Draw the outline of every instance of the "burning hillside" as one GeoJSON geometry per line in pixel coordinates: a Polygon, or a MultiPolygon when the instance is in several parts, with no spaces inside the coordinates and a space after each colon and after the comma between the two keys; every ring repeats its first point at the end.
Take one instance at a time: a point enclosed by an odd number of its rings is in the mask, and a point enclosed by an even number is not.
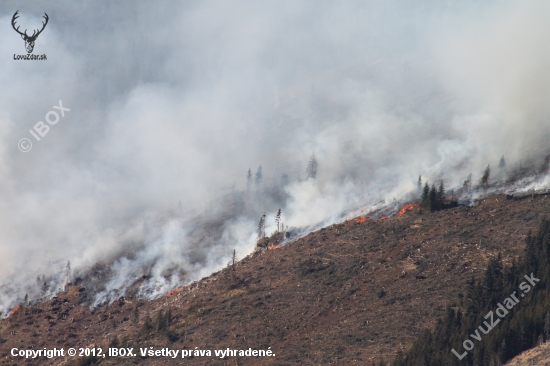
{"type": "Polygon", "coordinates": [[[443,306],[456,301],[447,280],[456,284],[481,269],[489,257],[506,250],[505,262],[520,250],[505,237],[522,238],[532,215],[538,218],[550,188],[550,135],[546,49],[549,5],[541,0],[526,2],[403,1],[319,2],[308,0],[279,1],[187,2],[168,0],[159,5],[146,2],[44,1],[40,5],[9,0],[0,3],[0,14],[9,31],[0,46],[8,57],[0,60],[4,90],[0,104],[0,286],[1,351],[14,340],[36,347],[100,344],[180,344],[191,347],[237,344],[241,347],[279,347],[276,354],[288,363],[304,363],[303,354],[313,363],[389,359],[397,348],[407,348],[422,326],[402,313],[411,305],[415,316],[431,325],[443,306]],[[401,339],[383,332],[390,318],[365,306],[371,299],[374,307],[391,307],[408,328],[401,339]],[[535,214],[527,209],[526,201],[541,204],[535,214]],[[404,283],[422,293],[422,298],[405,289],[404,283]],[[18,55],[28,49],[42,56],[18,55]],[[493,216],[515,227],[513,233],[493,216]],[[112,337],[121,330],[129,339],[112,337]],[[269,330],[259,331],[260,319],[269,330]]]}
{"type": "MultiPolygon", "coordinates": [[[[11,363],[42,364],[40,360],[24,360],[11,357],[8,352],[11,348],[70,347],[137,347],[151,345],[157,348],[183,349],[270,348],[277,356],[272,360],[262,359],[262,364],[301,363],[346,364],[391,361],[398,350],[406,351],[423,330],[433,326],[436,318],[444,314],[446,306],[462,306],[470,278],[481,278],[487,262],[500,253],[504,264],[509,265],[521,255],[527,231],[535,229],[550,207],[548,196],[538,195],[518,199],[514,196],[497,195],[488,197],[472,207],[460,206],[432,213],[413,208],[402,215],[395,215],[385,220],[368,220],[359,224],[354,221],[331,225],[290,242],[278,250],[258,252],[239,261],[234,269],[229,267],[189,286],[172,291],[149,303],[131,296],[94,310],[79,305],[85,287],[71,286],[51,301],[23,307],[17,312],[0,323],[1,358],[11,363]],[[170,322],[161,319],[170,312],[170,322]]],[[[138,361],[143,364],[164,364],[166,358],[110,358],[86,361],[106,365],[138,361]]],[[[216,364],[216,358],[195,357],[185,361],[190,364],[216,364]]],[[[236,358],[238,365],[259,364],[253,358],[236,358]]],[[[84,359],[65,359],[73,363],[84,359]]]]}

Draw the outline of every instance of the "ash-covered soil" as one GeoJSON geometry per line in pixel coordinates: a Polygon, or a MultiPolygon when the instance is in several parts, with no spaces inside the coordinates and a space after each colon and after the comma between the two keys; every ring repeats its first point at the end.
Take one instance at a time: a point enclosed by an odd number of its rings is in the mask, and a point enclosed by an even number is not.
{"type": "Polygon", "coordinates": [[[461,206],[433,213],[417,208],[387,219],[357,223],[353,220],[322,229],[276,250],[258,252],[242,260],[234,268],[228,268],[166,297],[150,302],[127,298],[94,311],[78,305],[82,288],[74,286],[49,302],[23,308],[0,323],[0,364],[5,365],[93,365],[129,365],[133,364],[168,365],[184,364],[189,365],[368,365],[381,360],[392,361],[398,349],[407,349],[418,335],[443,315],[446,305],[458,306],[464,299],[468,279],[481,277],[489,258],[500,253],[506,265],[523,253],[525,236],[550,212],[550,197],[538,196],[518,200],[503,196],[493,196],[472,207],[461,206]],[[97,361],[75,357],[29,360],[10,356],[11,348],[23,349],[101,347],[105,351],[109,346],[132,347],[138,356],[129,358],[101,358],[97,361]],[[162,357],[139,357],[139,347],[150,347],[193,350],[238,349],[271,349],[276,356],[260,358],[248,357],[195,357],[187,359],[162,357]],[[171,321],[165,320],[170,309],[171,321]]]}

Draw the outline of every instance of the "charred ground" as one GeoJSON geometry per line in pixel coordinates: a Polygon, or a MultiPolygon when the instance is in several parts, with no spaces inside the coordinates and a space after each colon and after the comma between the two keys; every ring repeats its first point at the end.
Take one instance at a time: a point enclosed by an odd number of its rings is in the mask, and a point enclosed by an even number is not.
{"type": "MultiPolygon", "coordinates": [[[[528,197],[520,200],[504,196],[493,196],[472,207],[461,206],[431,213],[417,208],[384,220],[369,220],[359,224],[354,220],[322,229],[277,250],[258,252],[242,260],[233,268],[228,268],[166,297],[150,302],[127,298],[93,311],[80,305],[82,288],[74,286],[51,301],[20,309],[11,317],[0,322],[0,364],[60,364],[61,359],[32,361],[10,357],[10,348],[28,349],[82,347],[167,347],[173,349],[266,349],[270,346],[277,357],[220,359],[197,357],[185,360],[186,365],[225,364],[229,365],[368,364],[382,360],[390,362],[399,349],[407,349],[423,329],[431,327],[444,313],[446,305],[461,305],[469,279],[482,277],[489,258],[501,253],[505,265],[523,253],[525,237],[529,230],[535,230],[541,219],[550,213],[550,200],[545,196],[528,197]]],[[[138,358],[98,359],[97,364],[179,364],[182,359],[156,358],[138,358]]],[[[94,359],[67,359],[67,364],[95,364],[94,359]]]]}

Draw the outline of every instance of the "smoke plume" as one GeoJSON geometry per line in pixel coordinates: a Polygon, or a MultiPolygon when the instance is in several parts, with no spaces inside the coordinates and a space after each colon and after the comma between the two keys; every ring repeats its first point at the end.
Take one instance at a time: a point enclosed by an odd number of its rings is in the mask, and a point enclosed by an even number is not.
{"type": "MultiPolygon", "coordinates": [[[[492,168],[492,190],[547,189],[548,181],[539,168],[548,152],[550,83],[548,40],[550,4],[543,1],[424,1],[421,5],[405,1],[249,1],[153,2],[47,1],[27,3],[7,0],[0,5],[1,53],[0,132],[0,308],[4,315],[27,295],[32,301],[49,298],[71,281],[80,280],[91,292],[86,302],[95,307],[129,293],[150,299],[224,268],[234,248],[241,259],[254,250],[258,220],[265,211],[267,235],[275,230],[274,214],[281,208],[285,225],[305,231],[345,219],[346,215],[386,208],[393,210],[417,196],[418,175],[431,184],[444,180],[447,189],[458,191],[471,173],[474,188],[487,165],[492,168]],[[11,28],[11,18],[18,9],[21,28],[39,28],[44,11],[51,20],[36,41],[34,54],[47,54],[47,61],[15,61],[12,55],[26,54],[22,38],[11,28]],[[37,142],[28,131],[61,101],[70,111],[37,142]],[[254,173],[261,164],[264,174],[260,184],[247,186],[247,169],[254,173]],[[316,179],[306,179],[306,166],[313,153],[319,164],[316,179]],[[16,146],[23,137],[32,140],[32,150],[23,153],[16,146]],[[502,155],[507,167],[497,168],[502,155]],[[70,276],[65,272],[68,260],[72,266],[70,276]]],[[[471,202],[484,193],[478,190],[461,196],[462,202],[471,202]]]]}

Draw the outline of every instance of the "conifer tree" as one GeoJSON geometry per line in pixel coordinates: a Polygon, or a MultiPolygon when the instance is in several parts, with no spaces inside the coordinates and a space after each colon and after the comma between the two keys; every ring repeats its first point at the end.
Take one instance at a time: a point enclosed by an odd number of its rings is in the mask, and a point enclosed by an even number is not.
{"type": "Polygon", "coordinates": [[[318,164],[314,154],[313,153],[309,161],[306,171],[307,178],[316,179],[318,164]]]}
{"type": "Polygon", "coordinates": [[[236,249],[233,249],[231,257],[229,262],[228,263],[228,268],[230,269],[231,281],[234,285],[235,284],[236,274],[236,264],[238,260],[236,254],[236,249]]]}
{"type": "Polygon", "coordinates": [[[262,166],[260,165],[257,170],[256,174],[255,175],[255,183],[257,190],[258,190],[263,178],[262,166]]]}
{"type": "Polygon", "coordinates": [[[423,190],[421,198],[421,205],[424,207],[429,207],[429,196],[430,190],[428,182],[426,182],[424,187],[423,190]]]}
{"type": "Polygon", "coordinates": [[[506,167],[506,164],[504,156],[502,156],[499,163],[499,168],[502,169],[506,167]]]}
{"type": "Polygon", "coordinates": [[[65,282],[65,286],[69,284],[71,281],[71,268],[70,261],[68,261],[66,266],[65,277],[66,275],[65,282]]]}
{"type": "Polygon", "coordinates": [[[279,233],[281,231],[280,228],[281,215],[282,213],[281,209],[279,209],[275,217],[275,222],[277,226],[277,233],[279,233]]]}
{"type": "Polygon", "coordinates": [[[437,203],[438,209],[441,209],[443,205],[443,202],[445,198],[445,192],[443,180],[441,180],[439,188],[437,192],[437,203]]]}
{"type": "Polygon", "coordinates": [[[488,165],[485,170],[481,179],[481,185],[485,187],[487,187],[489,183],[489,179],[491,170],[490,171],[490,166],[488,165]]]}
{"type": "Polygon", "coordinates": [[[486,293],[486,296],[484,300],[484,305],[489,304],[494,307],[500,299],[497,297],[501,292],[503,288],[502,281],[503,274],[501,256],[499,252],[497,258],[490,258],[485,274],[484,281],[484,285],[486,293]]]}
{"type": "Polygon", "coordinates": [[[172,314],[170,306],[166,314],[165,321],[167,327],[171,325],[172,321],[172,314]]]}
{"type": "Polygon", "coordinates": [[[236,254],[236,249],[234,249],[232,255],[231,259],[230,264],[232,271],[235,271],[237,259],[236,254]]]}
{"type": "Polygon", "coordinates": [[[470,173],[468,177],[463,183],[463,189],[467,192],[469,192],[471,190],[471,186],[472,174],[470,173]]]}
{"type": "Polygon", "coordinates": [[[250,190],[250,189],[252,182],[252,175],[250,167],[248,170],[247,177],[247,194],[250,190]]]}
{"type": "Polygon", "coordinates": [[[436,189],[434,184],[432,184],[432,186],[429,192],[429,206],[431,211],[435,211],[437,208],[437,189],[436,189]]]}
{"type": "Polygon", "coordinates": [[[152,320],[150,316],[148,315],[146,315],[142,329],[142,334],[147,334],[153,327],[152,320]]]}
{"type": "Polygon", "coordinates": [[[550,166],[550,155],[549,155],[547,156],[546,156],[542,165],[539,172],[542,174],[547,174],[550,166]]]}
{"type": "Polygon", "coordinates": [[[137,301],[134,307],[132,319],[134,324],[137,324],[139,320],[139,311],[138,304],[137,301]]]}
{"type": "Polygon", "coordinates": [[[418,191],[421,192],[422,190],[422,179],[420,175],[419,174],[418,183],[417,181],[418,191]]]}
{"type": "Polygon", "coordinates": [[[265,237],[265,217],[266,217],[265,213],[264,213],[261,218],[258,225],[257,232],[258,236],[257,237],[259,241],[265,237]]]}
{"type": "Polygon", "coordinates": [[[157,318],[155,323],[155,327],[157,332],[164,330],[166,327],[166,323],[164,313],[162,309],[157,313],[157,318]]]}

